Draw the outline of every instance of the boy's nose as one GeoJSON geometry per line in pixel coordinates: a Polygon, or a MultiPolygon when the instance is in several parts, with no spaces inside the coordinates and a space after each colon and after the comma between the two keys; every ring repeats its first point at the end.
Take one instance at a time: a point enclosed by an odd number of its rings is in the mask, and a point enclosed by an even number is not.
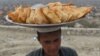
{"type": "Polygon", "coordinates": [[[55,44],[51,44],[50,47],[52,49],[56,49],[57,48],[55,44]]]}

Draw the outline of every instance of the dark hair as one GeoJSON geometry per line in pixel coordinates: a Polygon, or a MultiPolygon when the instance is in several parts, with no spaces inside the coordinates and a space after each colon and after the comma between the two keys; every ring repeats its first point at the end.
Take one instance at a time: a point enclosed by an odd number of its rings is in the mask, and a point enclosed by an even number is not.
{"type": "Polygon", "coordinates": [[[58,29],[58,30],[50,32],[38,32],[37,30],[37,39],[39,40],[40,39],[40,35],[43,34],[49,34],[55,32],[60,32],[61,35],[61,29],[58,29]]]}

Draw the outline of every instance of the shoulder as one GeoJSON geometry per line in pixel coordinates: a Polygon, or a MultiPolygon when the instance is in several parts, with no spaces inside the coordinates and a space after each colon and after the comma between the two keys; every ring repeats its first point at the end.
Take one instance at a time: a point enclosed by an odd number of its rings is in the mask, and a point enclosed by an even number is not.
{"type": "Polygon", "coordinates": [[[35,50],[26,55],[27,56],[39,56],[40,52],[41,54],[42,49],[41,48],[36,50],[35,50]]]}
{"type": "Polygon", "coordinates": [[[73,56],[78,56],[77,52],[73,49],[68,47],[61,47],[61,51],[64,55],[73,56]]]}

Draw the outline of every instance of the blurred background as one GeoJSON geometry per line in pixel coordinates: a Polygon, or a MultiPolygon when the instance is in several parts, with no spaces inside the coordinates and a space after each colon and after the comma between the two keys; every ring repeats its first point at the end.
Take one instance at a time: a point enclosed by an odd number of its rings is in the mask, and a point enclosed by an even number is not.
{"type": "Polygon", "coordinates": [[[32,51],[38,48],[39,47],[41,47],[39,43],[37,42],[36,38],[33,38],[36,36],[33,28],[30,28],[20,27],[16,25],[16,27],[14,24],[8,23],[5,19],[5,17],[9,11],[14,9],[17,6],[23,5],[26,6],[31,6],[33,5],[43,3],[41,4],[46,4],[50,2],[55,2],[57,1],[65,3],[72,3],[78,6],[92,6],[93,8],[93,9],[92,13],[87,16],[83,19],[79,21],[72,23],[66,27],[62,27],[62,34],[63,38],[62,42],[62,46],[70,47],[76,50],[79,56],[100,56],[100,0],[0,0],[0,56],[24,56],[31,51],[32,51]]]}

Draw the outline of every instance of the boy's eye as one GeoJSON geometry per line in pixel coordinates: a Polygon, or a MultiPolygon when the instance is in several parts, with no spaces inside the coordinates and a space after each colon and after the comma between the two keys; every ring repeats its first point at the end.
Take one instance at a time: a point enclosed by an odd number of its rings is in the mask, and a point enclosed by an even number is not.
{"type": "Polygon", "coordinates": [[[53,41],[56,42],[60,39],[56,39],[56,40],[53,41]]]}

